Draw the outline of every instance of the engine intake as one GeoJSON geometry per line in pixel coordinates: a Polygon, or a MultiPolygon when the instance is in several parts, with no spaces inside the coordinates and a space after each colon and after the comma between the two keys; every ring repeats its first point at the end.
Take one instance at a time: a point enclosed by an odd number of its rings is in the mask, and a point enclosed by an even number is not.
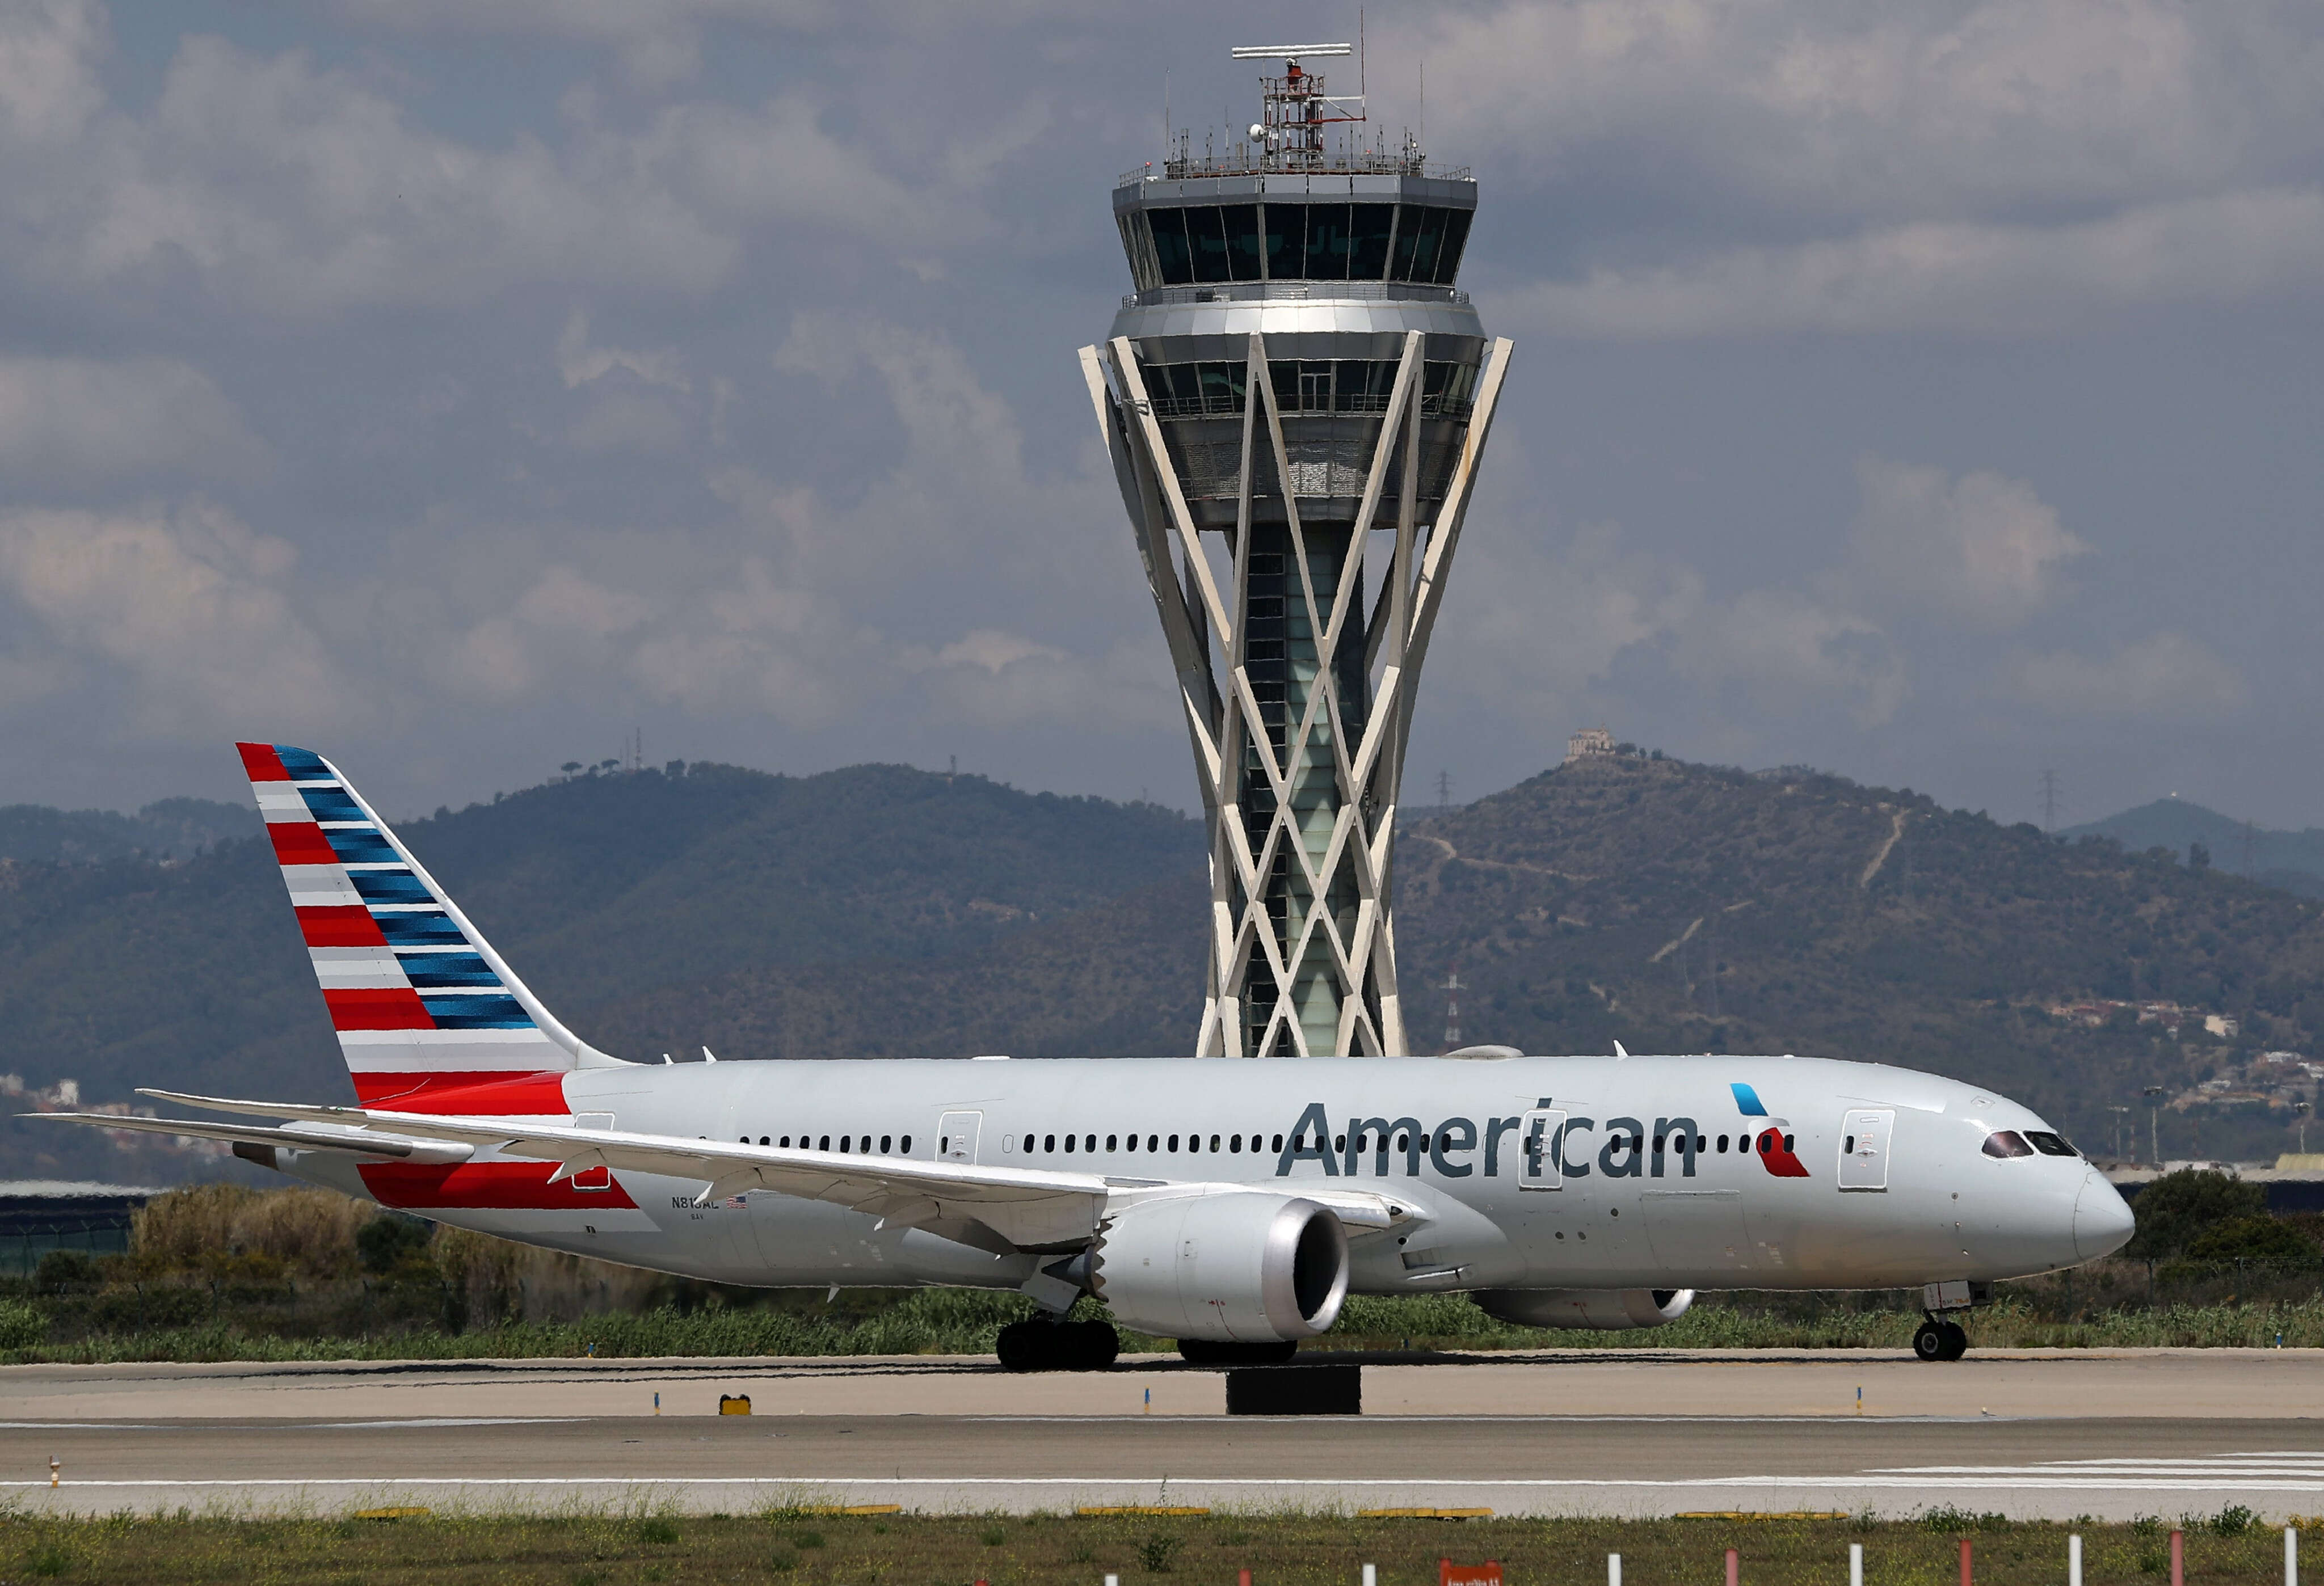
{"type": "Polygon", "coordinates": [[[1694,1290],[1607,1290],[1547,1289],[1480,1291],[1471,1296],[1477,1305],[1497,1319],[1525,1326],[1585,1330],[1617,1331],[1656,1327],[1675,1320],[1688,1312],[1694,1297],[1694,1290]]]}
{"type": "Polygon", "coordinates": [[[1346,1232],[1333,1212],[1306,1199],[1254,1193],[1225,1192],[1142,1202],[1111,1215],[1093,1249],[1091,1283],[1120,1323],[1162,1337],[1235,1342],[1293,1341],[1323,1333],[1335,1323],[1348,1289],[1350,1267],[1346,1232]]]}

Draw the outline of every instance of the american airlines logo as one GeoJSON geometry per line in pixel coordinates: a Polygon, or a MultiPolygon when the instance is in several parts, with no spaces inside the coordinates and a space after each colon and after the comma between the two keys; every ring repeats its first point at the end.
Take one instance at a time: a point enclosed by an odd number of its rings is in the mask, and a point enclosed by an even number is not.
{"type": "MultiPolygon", "coordinates": [[[[1323,1102],[1308,1103],[1277,1156],[1277,1176],[1288,1177],[1302,1162],[1316,1163],[1326,1176],[1389,1176],[1398,1158],[1405,1176],[1417,1177],[1425,1156],[1435,1175],[1448,1178],[1516,1176],[1535,1182],[1554,1175],[1578,1180],[1596,1172],[1603,1177],[1696,1178],[1699,1156],[1714,1148],[1692,1116],[1661,1116],[1648,1124],[1637,1117],[1618,1116],[1602,1120],[1546,1109],[1482,1120],[1455,1116],[1429,1126],[1415,1117],[1350,1117],[1337,1132],[1323,1102]]],[[[1767,1174],[1779,1177],[1810,1176],[1793,1149],[1796,1140],[1781,1120],[1770,1120],[1748,1086],[1735,1085],[1739,1110],[1766,1122],[1755,1133],[1734,1133],[1732,1152],[1756,1156],[1767,1174]]],[[[1715,1149],[1726,1155],[1729,1136],[1720,1136],[1715,1149]]]]}

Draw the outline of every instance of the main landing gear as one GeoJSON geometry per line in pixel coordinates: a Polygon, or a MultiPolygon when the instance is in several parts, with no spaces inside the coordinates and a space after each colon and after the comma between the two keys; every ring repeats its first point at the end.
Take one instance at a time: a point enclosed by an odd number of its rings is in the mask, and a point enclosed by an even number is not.
{"type": "Polygon", "coordinates": [[[1913,1338],[1915,1357],[1923,1361],[1957,1361],[1962,1358],[1969,1347],[1965,1330],[1956,1323],[1931,1315],[1917,1331],[1913,1338]]]}
{"type": "Polygon", "coordinates": [[[998,1334],[997,1350],[1001,1367],[1012,1372],[1106,1369],[1115,1362],[1120,1348],[1118,1334],[1111,1324],[1101,1321],[1065,1322],[1042,1317],[1005,1325],[998,1334]]]}

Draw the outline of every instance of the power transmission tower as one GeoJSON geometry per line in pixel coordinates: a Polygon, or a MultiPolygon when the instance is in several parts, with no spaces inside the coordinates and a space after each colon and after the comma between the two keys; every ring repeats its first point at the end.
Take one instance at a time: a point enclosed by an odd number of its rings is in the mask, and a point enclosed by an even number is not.
{"type": "Polygon", "coordinates": [[[2046,769],[2040,774],[2043,816],[2043,830],[2046,834],[2053,834],[2056,827],[2058,778],[2054,770],[2046,769]]]}
{"type": "Polygon", "coordinates": [[[1448,770],[1441,770],[1437,780],[1438,805],[1440,809],[1449,808],[1452,784],[1448,770]]]}
{"type": "Polygon", "coordinates": [[[1447,1051],[1454,1049],[1462,1039],[1458,1002],[1458,994],[1462,989],[1456,964],[1442,987],[1447,993],[1447,998],[1443,1045],[1447,1051]]]}

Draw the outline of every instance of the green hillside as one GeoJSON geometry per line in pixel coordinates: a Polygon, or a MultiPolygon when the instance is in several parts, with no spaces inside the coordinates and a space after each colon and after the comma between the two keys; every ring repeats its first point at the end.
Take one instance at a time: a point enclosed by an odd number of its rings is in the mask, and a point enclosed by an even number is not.
{"type": "MultiPolygon", "coordinates": [[[[1019,1010],[992,1029],[955,1024],[959,1043],[913,1045],[919,1008],[901,989],[929,961],[978,963],[996,944],[1094,907],[1200,872],[1200,826],[1172,809],[1019,792],[983,779],[869,765],[803,779],[701,764],[684,770],[577,778],[397,826],[399,834],[540,994],[582,1033],[628,1056],[721,1045],[685,1019],[611,1013],[625,999],[667,998],[724,975],[840,964],[886,964],[880,992],[855,997],[856,1047],[820,1044],[798,1055],[843,1055],[851,1050],[982,1051],[1028,1026],[1019,1010]]],[[[127,1101],[137,1084],[161,1084],[220,1093],[342,1098],[348,1086],[271,852],[262,839],[226,844],[180,865],[122,859],[97,865],[0,864],[0,1064],[36,1090],[71,1076],[88,1102],[127,1101]]],[[[124,1157],[97,1137],[17,1123],[5,1138],[4,1176],[171,1177],[187,1163],[162,1153],[124,1157]]],[[[763,1053],[727,1039],[729,1056],[792,1055],[789,1047],[763,1053]]],[[[1141,1029],[1121,1051],[1158,1050],[1141,1029]]],[[[1114,1027],[1102,1019],[1070,1027],[1099,1035],[1114,1027]]],[[[1157,964],[1152,982],[1186,994],[1157,964]]],[[[1192,1028],[1191,1012],[1151,1026],[1192,1028]]],[[[1055,949],[1034,936],[1034,959],[1055,949]]]]}
{"type": "MultiPolygon", "coordinates": [[[[2259,1050],[2315,1051],[2324,1016],[2324,925],[2312,900],[2098,837],[2066,842],[1897,792],[1808,772],[1764,778],[1670,761],[1585,761],[1412,827],[1399,853],[1400,968],[1409,1006],[1428,1007],[1417,987],[1460,971],[1463,1035],[1540,1051],[1673,1050],[1773,1050],[1891,1062],[1989,1083],[2042,1110],[2095,1146],[2111,1139],[2114,1104],[2143,1110],[2140,1087],[2237,1075],[2259,1050]],[[2168,1001],[2241,1019],[2235,1042],[2208,1038],[2198,1022],[2175,1041],[2126,1010],[2093,1028],[2052,1016],[2050,1005],[2098,999],[2168,1001]]],[[[2166,1155],[2289,1150],[2288,1112],[2247,1102],[2165,1115],[2166,1155]]],[[[1415,1044],[1431,1032],[1416,1014],[1415,1044]]]]}
{"type": "Polygon", "coordinates": [[[2296,832],[2271,829],[2238,820],[2193,802],[2172,798],[2157,800],[2061,833],[2070,840],[2087,835],[2110,837],[2135,852],[2156,846],[2169,848],[2183,861],[2200,845],[2212,865],[2310,896],[2324,897],[2324,829],[2308,828],[2296,832]]]}
{"type": "Polygon", "coordinates": [[[107,810],[67,811],[42,806],[21,805],[0,807],[0,860],[50,863],[86,863],[135,857],[155,860],[189,857],[203,847],[257,834],[261,825],[254,807],[189,798],[173,798],[149,804],[133,816],[107,810]]]}
{"type": "MultiPolygon", "coordinates": [[[[2263,1156],[2291,1148],[2293,1074],[2257,1061],[2264,1051],[2316,1054],[2324,1023],[2324,927],[2313,900],[2101,838],[2069,841],[1812,771],[1768,776],[1629,757],[1546,773],[1473,805],[1409,820],[1398,853],[1400,967],[1414,1046],[1440,1050],[1447,977],[1459,971],[1462,1038],[1542,1051],[1761,1050],[1879,1059],[1983,1081],[2032,1103],[2097,1148],[2150,1083],[2188,1097],[2162,1114],[2167,1156],[2263,1156]],[[2172,1004],[2177,1035],[2130,1004],[2172,1004]],[[2235,1017],[2235,1037],[2206,1035],[2203,1014],[2235,1017]]],[[[969,1053],[1169,1055],[1186,1048],[1201,1006],[1204,901],[1199,825],[1164,808],[1026,794],[982,779],[868,766],[804,779],[701,766],[555,783],[402,827],[411,846],[549,1003],[597,1045],[644,1060],[709,1046],[726,1059],[969,1053]]],[[[346,1083],[268,851],[243,841],[181,863],[0,864],[0,1063],[36,1088],[72,1075],[90,1102],[121,1101],[140,1083],[247,1094],[338,1098],[346,1083]]],[[[167,1179],[203,1165],[20,1122],[0,1137],[0,1175],[167,1179]]]]}

